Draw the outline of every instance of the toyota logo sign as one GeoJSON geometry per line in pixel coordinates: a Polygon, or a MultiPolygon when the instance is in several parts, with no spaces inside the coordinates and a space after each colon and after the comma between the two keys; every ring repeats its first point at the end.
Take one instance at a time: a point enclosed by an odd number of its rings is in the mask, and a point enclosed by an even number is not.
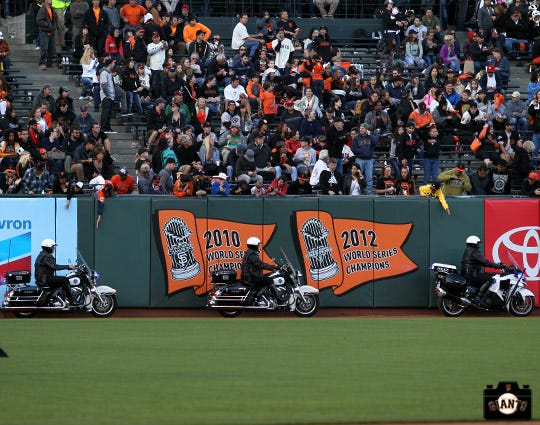
{"type": "Polygon", "coordinates": [[[492,251],[492,256],[495,262],[501,262],[501,259],[507,251],[519,262],[521,258],[521,264],[528,277],[528,281],[535,280],[540,280],[539,274],[540,268],[540,226],[525,226],[516,228],[510,230],[498,237],[493,246],[492,251]]]}

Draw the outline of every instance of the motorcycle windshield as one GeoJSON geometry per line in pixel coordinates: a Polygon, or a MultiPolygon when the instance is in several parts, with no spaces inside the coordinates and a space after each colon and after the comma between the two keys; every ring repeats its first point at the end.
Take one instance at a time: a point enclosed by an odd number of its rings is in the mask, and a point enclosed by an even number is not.
{"type": "Polygon", "coordinates": [[[293,275],[296,275],[296,271],[289,259],[284,250],[282,249],[284,248],[280,248],[281,253],[291,271],[292,271],[293,275]]]}
{"type": "Polygon", "coordinates": [[[79,261],[87,270],[90,270],[90,268],[86,261],[85,260],[81,252],[77,249],[78,262],[79,261]]]}
{"type": "Polygon", "coordinates": [[[526,272],[526,269],[522,269],[515,257],[513,256],[511,252],[505,250],[504,255],[506,257],[504,262],[508,265],[506,266],[511,266],[513,270],[509,270],[507,271],[513,272],[516,277],[519,277],[520,275],[524,276],[526,272]]]}

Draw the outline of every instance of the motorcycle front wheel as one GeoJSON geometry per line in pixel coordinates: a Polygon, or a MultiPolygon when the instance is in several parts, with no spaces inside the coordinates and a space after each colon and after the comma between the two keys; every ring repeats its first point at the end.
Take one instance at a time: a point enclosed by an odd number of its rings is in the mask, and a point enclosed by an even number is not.
{"type": "Polygon", "coordinates": [[[236,317],[241,314],[242,310],[218,310],[219,314],[226,318],[232,318],[236,317]]]}
{"type": "Polygon", "coordinates": [[[106,294],[101,296],[101,300],[97,295],[93,300],[92,305],[92,309],[91,313],[96,317],[104,318],[109,317],[116,311],[117,307],[117,299],[115,295],[106,294]]]}
{"type": "Polygon", "coordinates": [[[319,305],[319,299],[318,295],[314,294],[305,294],[303,299],[300,297],[297,298],[296,304],[294,312],[297,316],[302,317],[310,317],[314,315],[318,311],[319,305]]]}
{"type": "Polygon", "coordinates": [[[464,312],[465,308],[457,303],[453,300],[445,296],[438,299],[438,308],[445,316],[450,317],[458,317],[464,312]]]}
{"type": "Polygon", "coordinates": [[[512,315],[520,317],[524,317],[530,314],[534,309],[534,297],[530,296],[522,297],[516,294],[511,300],[509,306],[509,310],[512,315]]]}

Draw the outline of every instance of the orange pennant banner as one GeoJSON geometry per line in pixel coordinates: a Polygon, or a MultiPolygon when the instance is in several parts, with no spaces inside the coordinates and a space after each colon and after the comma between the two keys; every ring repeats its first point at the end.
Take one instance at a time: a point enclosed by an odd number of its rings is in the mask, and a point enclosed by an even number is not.
{"type": "MultiPolygon", "coordinates": [[[[210,277],[212,272],[222,269],[240,270],[247,239],[252,236],[259,237],[262,247],[266,246],[275,231],[275,224],[262,225],[256,224],[249,224],[217,219],[195,218],[192,212],[181,210],[159,210],[157,213],[162,251],[166,266],[167,274],[167,291],[169,295],[190,287],[194,288],[195,294],[202,295],[210,290],[210,277]]],[[[263,250],[262,254],[265,261],[273,263],[268,255],[263,250]]]]}
{"type": "Polygon", "coordinates": [[[355,219],[334,219],[329,213],[317,211],[296,211],[297,234],[306,272],[307,283],[320,289],[332,286],[334,295],[341,295],[366,282],[399,275],[415,270],[418,266],[403,252],[402,247],[412,229],[412,223],[400,224],[387,224],[355,219]]]}

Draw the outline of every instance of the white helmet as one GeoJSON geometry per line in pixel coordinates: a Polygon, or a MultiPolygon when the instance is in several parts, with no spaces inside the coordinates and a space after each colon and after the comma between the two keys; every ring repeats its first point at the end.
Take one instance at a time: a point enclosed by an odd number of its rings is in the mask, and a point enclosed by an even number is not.
{"type": "Polygon", "coordinates": [[[256,237],[250,237],[249,239],[248,237],[247,244],[249,246],[257,246],[262,242],[256,237]]]}
{"type": "Polygon", "coordinates": [[[466,238],[466,244],[472,244],[477,245],[481,241],[479,237],[472,235],[466,238]]]}
{"type": "Polygon", "coordinates": [[[54,240],[50,239],[44,239],[41,244],[42,247],[45,248],[52,248],[56,246],[57,245],[54,240]]]}

